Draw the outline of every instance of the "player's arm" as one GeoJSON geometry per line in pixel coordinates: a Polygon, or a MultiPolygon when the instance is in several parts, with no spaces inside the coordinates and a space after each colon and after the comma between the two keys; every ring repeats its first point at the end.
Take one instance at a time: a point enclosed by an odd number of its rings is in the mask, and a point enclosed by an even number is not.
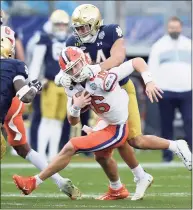
{"type": "Polygon", "coordinates": [[[86,91],[84,90],[81,95],[77,97],[75,94],[72,98],[68,97],[67,112],[68,113],[67,115],[69,123],[74,126],[75,125],[80,122],[80,119],[81,109],[85,107],[86,106],[91,104],[91,99],[90,94],[85,95],[86,91]]]}
{"type": "Polygon", "coordinates": [[[16,95],[21,101],[25,103],[29,103],[33,101],[34,98],[39,91],[41,91],[42,87],[40,82],[36,80],[35,82],[35,80],[30,83],[30,85],[28,85],[25,79],[22,75],[19,75],[14,78],[13,82],[16,93],[16,95]]]}
{"type": "Polygon", "coordinates": [[[111,49],[110,53],[110,57],[106,60],[103,62],[99,64],[101,68],[101,72],[102,71],[108,70],[114,67],[118,66],[122,63],[124,62],[126,55],[126,50],[124,40],[123,38],[120,38],[116,40],[111,49]]]}
{"type": "Polygon", "coordinates": [[[118,67],[113,68],[110,70],[105,78],[103,87],[105,87],[105,90],[109,91],[113,90],[113,89],[118,81],[120,81],[131,74],[134,70],[135,70],[140,73],[146,86],[146,93],[152,103],[153,103],[154,99],[157,103],[158,102],[158,98],[156,97],[162,98],[161,93],[163,93],[163,91],[159,88],[156,86],[150,73],[148,70],[148,67],[146,62],[142,58],[138,57],[125,62],[118,67]]]}
{"type": "Polygon", "coordinates": [[[120,81],[131,74],[134,70],[141,74],[141,75],[143,79],[145,84],[147,84],[149,82],[153,81],[153,80],[149,71],[148,72],[148,67],[146,62],[145,62],[143,58],[139,57],[137,57],[135,58],[125,62],[118,67],[112,68],[109,72],[109,73],[113,73],[117,75],[117,80],[120,81]]]}
{"type": "Polygon", "coordinates": [[[72,105],[72,98],[70,97],[68,97],[67,108],[67,116],[69,123],[73,126],[74,126],[80,122],[80,110],[79,106],[78,108],[72,105]]]}

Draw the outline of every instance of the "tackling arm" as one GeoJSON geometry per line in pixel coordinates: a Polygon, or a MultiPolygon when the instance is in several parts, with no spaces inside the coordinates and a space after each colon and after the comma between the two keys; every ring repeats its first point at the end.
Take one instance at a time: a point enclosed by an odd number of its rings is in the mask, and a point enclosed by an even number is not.
{"type": "Polygon", "coordinates": [[[42,90],[41,83],[37,81],[37,83],[35,83],[29,87],[30,86],[26,84],[26,81],[24,77],[22,76],[16,76],[13,81],[15,90],[16,90],[16,95],[21,101],[25,103],[29,103],[32,102],[32,101],[36,95],[39,90],[40,92],[41,88],[42,90]]]}
{"type": "Polygon", "coordinates": [[[108,59],[103,62],[99,64],[101,69],[101,71],[109,70],[110,69],[114,67],[118,66],[122,63],[123,63],[126,56],[126,51],[125,47],[124,40],[123,38],[120,38],[116,40],[111,49],[110,54],[111,55],[108,59]]]}
{"type": "Polygon", "coordinates": [[[109,73],[113,73],[117,75],[117,80],[120,81],[131,74],[134,70],[135,70],[140,73],[143,79],[145,84],[152,81],[152,79],[151,75],[147,69],[148,69],[148,67],[146,63],[143,58],[137,57],[135,58],[125,62],[118,67],[112,68],[109,72],[109,73]]]}

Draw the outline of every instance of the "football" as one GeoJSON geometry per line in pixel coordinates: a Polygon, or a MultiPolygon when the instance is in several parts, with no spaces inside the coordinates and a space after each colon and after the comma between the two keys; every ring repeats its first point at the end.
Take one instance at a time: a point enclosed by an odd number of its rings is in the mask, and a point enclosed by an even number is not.
{"type": "MultiPolygon", "coordinates": [[[[90,109],[90,106],[88,105],[86,106],[85,107],[81,109],[81,113],[83,113],[90,109]]],[[[76,93],[75,96],[78,97],[82,94],[83,91],[80,91],[76,93]]],[[[85,96],[89,94],[90,93],[86,91],[84,95],[85,95],[85,96]]],[[[72,98],[72,100],[72,105],[74,102],[72,98]]]]}

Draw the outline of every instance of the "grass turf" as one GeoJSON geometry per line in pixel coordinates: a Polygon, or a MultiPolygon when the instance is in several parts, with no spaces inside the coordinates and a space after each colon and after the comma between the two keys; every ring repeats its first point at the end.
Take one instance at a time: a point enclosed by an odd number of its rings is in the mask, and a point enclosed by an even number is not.
{"type": "MultiPolygon", "coordinates": [[[[108,209],[135,208],[167,208],[174,209],[172,208],[191,209],[191,173],[184,168],[170,168],[168,164],[168,168],[155,169],[147,169],[147,172],[151,173],[154,177],[154,184],[148,190],[143,201],[132,201],[128,198],[124,200],[108,201],[98,201],[93,198],[108,190],[108,181],[101,169],[95,168],[90,169],[86,168],[77,169],[75,168],[68,168],[62,171],[61,175],[70,178],[81,190],[84,196],[82,200],[73,201],[71,200],[60,192],[52,181],[53,180],[48,180],[29,196],[21,196],[19,191],[16,188],[12,181],[12,175],[16,173],[20,175],[34,175],[39,171],[33,168],[25,169],[18,168],[14,169],[9,168],[1,170],[1,208],[27,209],[38,208],[51,209],[49,208],[58,209],[73,208],[77,209],[96,208],[102,209],[104,208],[108,209]]],[[[133,176],[128,168],[120,168],[119,170],[122,182],[126,184],[126,186],[132,195],[135,190],[135,184],[133,181],[133,176]]],[[[161,160],[160,152],[142,152],[136,155],[141,162],[157,162],[161,160]]],[[[2,163],[26,163],[26,161],[21,161],[20,157],[11,157],[8,153],[2,163]]],[[[81,164],[82,161],[87,162],[93,162],[92,159],[86,159],[81,156],[74,157],[73,162],[77,162],[81,164]]],[[[117,154],[115,152],[115,157],[120,161],[117,154]]]]}

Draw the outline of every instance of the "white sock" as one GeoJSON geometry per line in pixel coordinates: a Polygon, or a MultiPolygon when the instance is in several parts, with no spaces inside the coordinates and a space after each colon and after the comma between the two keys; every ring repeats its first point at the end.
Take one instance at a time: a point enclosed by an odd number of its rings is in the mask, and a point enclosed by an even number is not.
{"type": "Polygon", "coordinates": [[[44,182],[39,178],[39,175],[36,175],[34,176],[36,180],[36,186],[40,185],[40,184],[44,182]]]}
{"type": "Polygon", "coordinates": [[[49,140],[49,151],[48,160],[50,160],[58,154],[59,145],[62,132],[63,125],[63,121],[58,120],[54,119],[49,119],[50,123],[49,121],[49,128],[52,132],[50,133],[49,140]]]}
{"type": "Polygon", "coordinates": [[[177,145],[175,141],[169,140],[168,140],[170,144],[169,143],[169,148],[168,149],[173,152],[176,152],[177,148],[177,145]]]}
{"type": "MultiPolygon", "coordinates": [[[[29,161],[37,168],[41,171],[46,168],[48,164],[45,158],[38,153],[32,149],[31,149],[29,153],[27,155],[25,159],[29,161]]],[[[65,178],[61,177],[58,173],[55,174],[51,176],[53,177],[51,177],[58,187],[60,187],[60,181],[64,179],[65,178]]]]}
{"type": "Polygon", "coordinates": [[[144,178],[145,174],[145,172],[143,168],[142,168],[140,164],[136,167],[137,168],[131,169],[131,170],[135,178],[136,177],[138,180],[144,178]]]}
{"type": "Polygon", "coordinates": [[[109,181],[110,182],[110,186],[112,189],[117,190],[121,188],[123,186],[120,180],[120,177],[117,181],[113,182],[109,181]]]}
{"type": "Polygon", "coordinates": [[[42,118],[40,124],[38,131],[38,146],[37,150],[39,154],[40,154],[46,158],[47,158],[46,151],[46,150],[49,140],[50,133],[52,130],[51,131],[49,127],[49,123],[50,123],[48,118],[42,118]]]}

